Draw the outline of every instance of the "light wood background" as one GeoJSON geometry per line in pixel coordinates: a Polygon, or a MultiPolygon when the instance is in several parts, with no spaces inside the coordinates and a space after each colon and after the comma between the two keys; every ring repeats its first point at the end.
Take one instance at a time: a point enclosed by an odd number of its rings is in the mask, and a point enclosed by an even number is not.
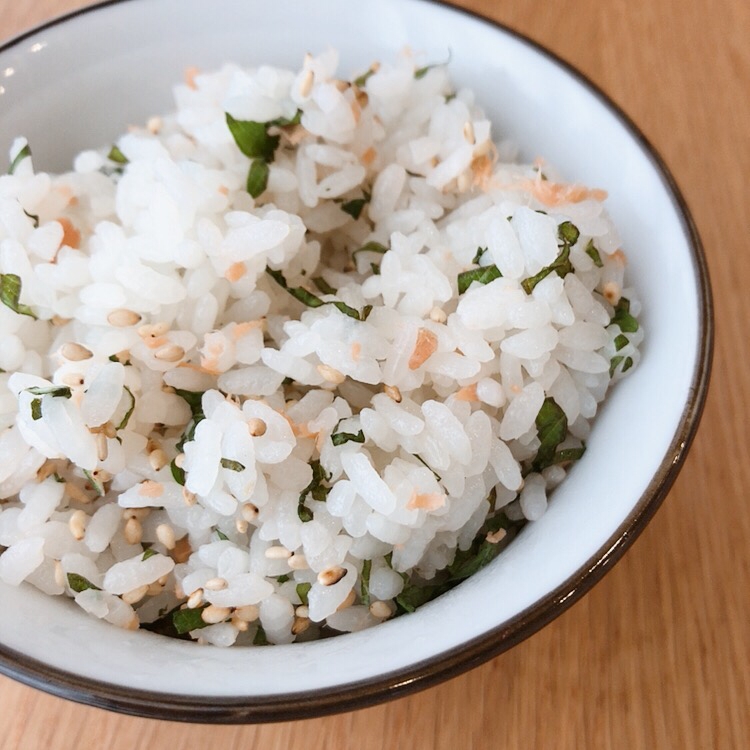
{"type": "MultiPolygon", "coordinates": [[[[373,708],[322,719],[254,727],[205,727],[125,717],[59,700],[0,677],[0,749],[150,750],[323,748],[369,750],[388,748],[509,748],[571,750],[745,749],[750,747],[750,459],[747,449],[750,389],[747,371],[747,326],[750,321],[750,119],[750,4],[745,0],[502,0],[457,0],[459,4],[506,23],[552,49],[604,88],[634,119],[670,165],[690,205],[703,238],[712,275],[718,332],[711,392],[701,429],[682,473],[660,512],[625,558],[586,597],[548,627],[508,653],[463,676],[413,696],[373,708]]],[[[0,0],[0,36],[7,37],[53,16],[86,4],[78,0],[0,0]]]]}

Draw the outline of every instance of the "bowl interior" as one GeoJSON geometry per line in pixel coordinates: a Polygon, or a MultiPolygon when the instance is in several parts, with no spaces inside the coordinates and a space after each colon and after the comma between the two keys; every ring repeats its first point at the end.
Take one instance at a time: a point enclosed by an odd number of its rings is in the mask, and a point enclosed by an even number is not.
{"type": "Polygon", "coordinates": [[[663,479],[673,458],[701,358],[704,308],[695,249],[675,198],[652,156],[615,111],[578,77],[527,42],[474,17],[425,0],[382,0],[376,4],[326,0],[313,3],[215,0],[133,0],[103,6],[30,34],[0,50],[0,145],[5,150],[17,134],[29,137],[37,168],[51,171],[69,169],[72,156],[80,149],[109,144],[128,124],[171,109],[171,87],[191,64],[207,70],[229,61],[297,66],[306,50],[317,52],[330,45],[340,49],[343,75],[361,73],[372,60],[393,58],[406,44],[430,61],[442,61],[452,52],[451,72],[458,85],[470,86],[494,123],[494,136],[510,137],[520,145],[524,159],[542,155],[569,179],[608,190],[608,204],[629,259],[628,275],[643,301],[642,323],[646,333],[641,364],[631,377],[617,386],[597,418],[586,456],[557,491],[545,517],[528,527],[503,555],[485,570],[420,611],[365,632],[314,643],[261,649],[225,650],[121,631],[88,617],[67,601],[1,585],[0,643],[56,668],[131,688],[204,696],[267,696],[339,686],[412,668],[495,630],[501,640],[509,634],[496,629],[558,589],[558,601],[586,580],[569,581],[607,553],[608,548],[653,499],[655,474],[663,479]]]}

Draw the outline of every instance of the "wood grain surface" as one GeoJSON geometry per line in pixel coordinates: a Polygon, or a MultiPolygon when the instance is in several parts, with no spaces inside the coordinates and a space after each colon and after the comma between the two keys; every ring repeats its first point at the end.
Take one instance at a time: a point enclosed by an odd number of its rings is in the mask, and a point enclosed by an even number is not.
{"type": "MultiPolygon", "coordinates": [[[[750,270],[750,8],[748,0],[559,0],[456,0],[459,4],[505,23],[544,44],[584,72],[627,111],[667,161],[688,200],[705,244],[714,287],[717,334],[712,387],[702,425],[685,467],[659,513],[624,559],[580,602],[538,634],[489,663],[437,687],[388,704],[328,718],[254,727],[209,727],[136,719],[70,703],[0,678],[0,749],[152,750],[324,748],[370,750],[397,748],[651,749],[688,748],[740,750],[750,747],[750,467],[746,421],[750,413],[750,378],[746,373],[750,295],[743,289],[750,270]]],[[[0,35],[8,37],[32,25],[85,4],[79,0],[0,0],[0,35]]]]}

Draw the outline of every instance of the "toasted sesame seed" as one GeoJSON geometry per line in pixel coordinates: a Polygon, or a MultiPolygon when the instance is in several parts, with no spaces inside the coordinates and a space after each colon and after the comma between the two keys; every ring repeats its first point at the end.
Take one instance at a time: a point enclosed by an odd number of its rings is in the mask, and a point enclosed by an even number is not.
{"type": "Polygon", "coordinates": [[[143,529],[140,521],[136,518],[131,518],[126,521],[123,532],[126,541],[130,544],[137,544],[141,542],[143,529]]]}
{"type": "MultiPolygon", "coordinates": [[[[103,469],[95,469],[91,474],[94,479],[103,484],[108,482],[113,479],[113,475],[109,472],[103,469]]],[[[142,510],[148,510],[147,508],[142,510]]]]}
{"type": "Polygon", "coordinates": [[[141,315],[131,310],[122,308],[111,311],[107,317],[108,322],[115,327],[130,327],[136,325],[141,321],[142,317],[141,315]]]}
{"type": "Polygon", "coordinates": [[[356,595],[353,588],[347,596],[343,602],[337,607],[337,611],[340,611],[349,607],[353,604],[356,598],[356,595]]]}
{"type": "Polygon", "coordinates": [[[68,522],[69,529],[74,538],[79,541],[83,539],[85,535],[85,530],[88,519],[88,517],[84,511],[80,510],[76,510],[71,515],[68,522]]]}
{"type": "Polygon", "coordinates": [[[235,520],[235,526],[238,533],[242,534],[246,533],[249,527],[248,522],[243,519],[239,518],[235,520]]]}
{"type": "Polygon", "coordinates": [[[159,594],[163,591],[165,587],[164,583],[159,580],[148,585],[147,590],[147,594],[150,596],[155,596],[159,594]]]}
{"type": "Polygon", "coordinates": [[[380,619],[384,619],[390,617],[393,611],[390,604],[387,601],[373,601],[369,608],[369,611],[372,616],[380,619]]]}
{"type": "Polygon", "coordinates": [[[398,386],[384,385],[384,389],[385,394],[395,402],[399,404],[402,400],[402,395],[398,386]]]}
{"type": "Polygon", "coordinates": [[[174,463],[177,468],[183,468],[184,466],[185,458],[185,454],[183,453],[178,453],[174,460],[174,463]]]}
{"type": "Polygon", "coordinates": [[[308,562],[303,554],[299,553],[294,553],[288,560],[288,565],[290,569],[295,570],[304,570],[309,568],[308,562]]]}
{"type": "Polygon", "coordinates": [[[333,585],[339,581],[345,576],[347,572],[345,568],[338,566],[332,566],[322,570],[317,577],[318,582],[322,585],[327,586],[333,585]]]}
{"type": "Polygon", "coordinates": [[[435,322],[440,324],[445,323],[447,319],[447,315],[441,308],[437,307],[433,307],[429,314],[430,319],[435,322]]]}
{"type": "Polygon", "coordinates": [[[89,359],[93,356],[92,352],[84,346],[74,342],[68,342],[61,347],[60,352],[62,357],[69,361],[81,361],[89,359]]]}
{"type": "Polygon", "coordinates": [[[621,290],[618,284],[610,281],[604,284],[602,292],[603,295],[607,301],[614,305],[619,301],[621,294],[621,290]]]}
{"type": "Polygon", "coordinates": [[[163,125],[163,121],[161,117],[157,116],[153,116],[147,120],[146,127],[149,132],[153,134],[158,134],[161,129],[163,125]]]}
{"type": "Polygon", "coordinates": [[[157,539],[168,550],[174,549],[176,542],[175,529],[169,524],[164,523],[157,525],[155,531],[157,539]]]}
{"type": "Polygon", "coordinates": [[[150,585],[142,585],[122,595],[122,600],[128,604],[134,604],[141,600],[147,593],[150,585]]]}
{"type": "Polygon", "coordinates": [[[268,559],[274,559],[278,560],[283,559],[289,559],[293,553],[290,550],[283,546],[279,545],[270,547],[265,550],[265,557],[268,559]]]}
{"type": "Polygon", "coordinates": [[[169,574],[166,574],[157,579],[157,583],[162,586],[165,586],[169,578],[169,574]]]}
{"type": "Polygon", "coordinates": [[[129,508],[125,509],[123,516],[126,521],[132,518],[140,520],[144,519],[149,516],[152,508],[147,508],[129,508]]]}
{"type": "Polygon", "coordinates": [[[194,591],[189,596],[186,604],[187,608],[191,609],[195,609],[199,607],[202,603],[203,597],[203,588],[199,588],[194,591]]]}
{"type": "Polygon", "coordinates": [[[65,492],[72,500],[83,504],[87,504],[91,502],[91,498],[77,485],[71,482],[65,482],[65,492]]]}
{"type": "Polygon", "coordinates": [[[204,587],[205,590],[214,591],[220,591],[225,589],[229,586],[227,580],[221,577],[214,577],[205,582],[204,587]]]}
{"type": "Polygon", "coordinates": [[[62,317],[58,315],[54,315],[51,320],[52,325],[56,327],[60,327],[65,325],[70,322],[70,319],[62,317]]]}
{"type": "Polygon", "coordinates": [[[181,360],[185,355],[185,350],[180,346],[173,344],[168,344],[157,349],[153,356],[160,361],[171,362],[175,362],[181,360]]]}
{"type": "Polygon", "coordinates": [[[300,605],[295,608],[295,615],[298,617],[309,618],[309,607],[306,605],[300,605]]]}
{"type": "Polygon", "coordinates": [[[99,461],[105,461],[108,456],[107,436],[101,432],[96,435],[95,442],[96,440],[97,457],[99,461]]]}
{"type": "Polygon", "coordinates": [[[346,378],[344,374],[334,368],[324,364],[319,364],[316,369],[319,373],[326,381],[337,385],[343,383],[346,378]]]}
{"type": "Polygon", "coordinates": [[[222,607],[214,605],[210,605],[204,609],[201,614],[203,621],[209,624],[216,624],[222,622],[228,618],[231,613],[230,607],[222,607]]]}
{"type": "Polygon", "coordinates": [[[309,628],[311,623],[309,619],[300,617],[295,617],[292,626],[291,630],[292,634],[296,635],[300,634],[305,631],[309,628]]]}
{"type": "Polygon", "coordinates": [[[182,487],[182,494],[183,500],[187,506],[191,506],[195,505],[197,501],[195,493],[191,492],[186,487],[182,487]]]}
{"type": "Polygon", "coordinates": [[[248,429],[250,433],[254,437],[258,437],[262,436],[266,433],[267,429],[267,425],[265,421],[259,418],[253,418],[248,421],[248,429]]]}
{"type": "Polygon", "coordinates": [[[301,81],[299,90],[301,97],[307,97],[311,92],[313,87],[314,81],[314,74],[312,70],[308,69],[305,73],[301,81]]]}
{"type": "Polygon", "coordinates": [[[104,425],[101,426],[101,430],[106,437],[110,439],[114,439],[117,435],[117,431],[115,426],[111,421],[107,421],[104,425]]]}
{"type": "Polygon", "coordinates": [[[257,605],[245,605],[236,609],[234,615],[237,618],[245,622],[252,622],[258,619],[259,615],[259,609],[257,605]]]}
{"type": "Polygon", "coordinates": [[[154,471],[158,471],[168,464],[169,460],[166,453],[161,449],[157,449],[148,454],[148,460],[151,467],[154,471]]]}
{"type": "Polygon", "coordinates": [[[249,522],[254,521],[258,516],[259,512],[257,506],[251,503],[246,503],[241,506],[241,514],[243,519],[249,522]]]}

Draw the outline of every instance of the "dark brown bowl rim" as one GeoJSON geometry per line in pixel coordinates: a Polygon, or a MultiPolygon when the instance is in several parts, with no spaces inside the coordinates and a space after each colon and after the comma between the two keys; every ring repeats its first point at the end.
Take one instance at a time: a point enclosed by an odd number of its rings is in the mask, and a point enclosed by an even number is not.
{"type": "MultiPolygon", "coordinates": [[[[84,677],[48,665],[0,644],[0,673],[32,687],[69,700],[140,717],[183,722],[225,724],[258,723],[306,719],[363,708],[422,690],[479,666],[537,632],[586,594],[623,555],[657,511],[678,475],[697,430],[705,403],[711,371],[714,333],[714,321],[709,273],[703,247],[689,208],[665,162],[636,125],[608,95],[580,71],[541,44],[499,22],[442,0],[419,0],[435,4],[479,20],[524,43],[574,77],[613,113],[642,149],[660,175],[676,209],[689,242],[699,289],[699,317],[700,345],[688,401],[671,444],[651,482],[628,517],[593,557],[561,585],[518,615],[450,652],[441,653],[408,667],[369,679],[317,690],[258,697],[181,695],[129,688],[84,677]]],[[[132,0],[106,0],[48,21],[0,45],[2,53],[31,36],[81,15],[132,0]]]]}

